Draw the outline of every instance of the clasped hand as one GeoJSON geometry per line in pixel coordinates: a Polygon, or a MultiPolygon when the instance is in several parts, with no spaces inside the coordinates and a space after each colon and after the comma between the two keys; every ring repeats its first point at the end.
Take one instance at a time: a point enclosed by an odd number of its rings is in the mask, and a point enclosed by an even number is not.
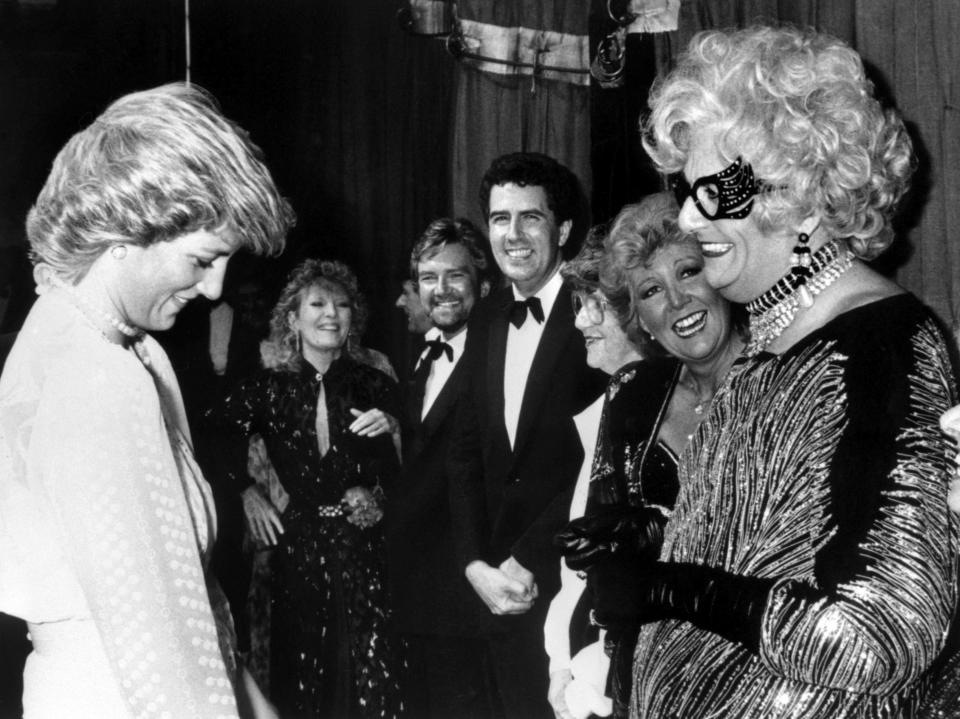
{"type": "Polygon", "coordinates": [[[568,565],[572,570],[586,573],[587,587],[592,597],[593,617],[602,625],[632,625],[639,615],[639,597],[643,590],[645,576],[654,569],[663,541],[663,528],[667,519],[659,509],[650,507],[634,507],[619,504],[598,506],[590,514],[573,520],[557,535],[555,542],[563,554],[568,565]]]}
{"type": "Polygon", "coordinates": [[[481,560],[476,560],[468,565],[465,573],[474,590],[494,615],[521,614],[527,612],[532,606],[538,595],[538,589],[532,573],[521,565],[512,555],[498,567],[494,567],[481,560]]]}
{"type": "Polygon", "coordinates": [[[605,505],[597,508],[588,515],[571,520],[565,529],[557,534],[555,541],[565,558],[567,564],[573,571],[586,571],[611,555],[620,555],[653,561],[658,557],[663,540],[663,528],[667,520],[660,510],[652,507],[633,507],[626,505],[605,505]]]}

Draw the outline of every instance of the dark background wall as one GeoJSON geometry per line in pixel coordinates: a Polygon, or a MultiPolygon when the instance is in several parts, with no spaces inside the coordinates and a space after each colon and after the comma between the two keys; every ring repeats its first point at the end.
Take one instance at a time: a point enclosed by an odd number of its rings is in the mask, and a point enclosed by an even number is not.
{"type": "MultiPolygon", "coordinates": [[[[414,239],[432,218],[448,213],[447,127],[454,62],[439,43],[402,32],[396,18],[396,5],[378,0],[270,0],[195,0],[191,4],[192,80],[216,94],[226,114],[244,126],[264,151],[283,192],[291,199],[299,219],[283,258],[255,266],[270,279],[279,279],[295,262],[309,255],[344,259],[356,269],[373,308],[366,343],[400,357],[408,344],[403,321],[393,305],[414,239]]],[[[41,4],[0,0],[0,246],[24,244],[23,219],[45,178],[54,155],[70,135],[87,125],[110,101],[127,92],[185,78],[183,0],[62,0],[41,4]]]]}

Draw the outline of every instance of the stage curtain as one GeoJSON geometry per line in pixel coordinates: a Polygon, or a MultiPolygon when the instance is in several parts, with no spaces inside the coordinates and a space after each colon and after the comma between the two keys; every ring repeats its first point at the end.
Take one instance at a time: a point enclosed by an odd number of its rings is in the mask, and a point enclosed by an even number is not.
{"type": "MultiPolygon", "coordinates": [[[[450,184],[454,214],[468,217],[485,228],[486,222],[479,207],[478,190],[481,178],[492,160],[501,154],[517,151],[537,151],[550,155],[566,165],[579,177],[585,192],[589,194],[591,183],[590,160],[590,108],[589,83],[586,77],[564,79],[520,74],[498,74],[459,62],[457,66],[453,121],[450,184]]],[[[469,22],[509,29],[539,30],[586,39],[589,4],[580,0],[466,0],[458,4],[459,19],[469,22]]]]}
{"type": "Polygon", "coordinates": [[[904,261],[897,269],[897,279],[934,309],[955,331],[960,323],[960,246],[955,237],[960,221],[960,56],[956,41],[960,33],[960,5],[954,0],[937,0],[906,2],[895,0],[859,0],[856,9],[856,47],[878,72],[908,124],[918,159],[918,170],[906,212],[900,218],[900,247],[895,255],[904,261]]]}

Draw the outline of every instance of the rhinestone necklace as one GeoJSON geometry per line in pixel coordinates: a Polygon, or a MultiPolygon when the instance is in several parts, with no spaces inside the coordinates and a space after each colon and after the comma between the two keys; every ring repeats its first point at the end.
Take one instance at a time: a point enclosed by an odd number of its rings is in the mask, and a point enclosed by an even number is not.
{"type": "Polygon", "coordinates": [[[813,298],[837,279],[852,265],[854,256],[851,250],[835,240],[831,240],[812,255],[810,267],[811,275],[802,286],[796,273],[790,272],[764,293],[745,306],[749,317],[750,340],[745,351],[746,356],[756,355],[782,334],[792,322],[801,307],[808,308],[813,305],[813,298]]]}

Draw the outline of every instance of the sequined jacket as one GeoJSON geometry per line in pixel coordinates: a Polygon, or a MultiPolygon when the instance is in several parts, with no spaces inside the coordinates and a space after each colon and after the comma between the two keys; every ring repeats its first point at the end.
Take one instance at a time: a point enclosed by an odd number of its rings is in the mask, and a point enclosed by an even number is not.
{"type": "Polygon", "coordinates": [[[637,649],[632,717],[909,717],[925,691],[924,674],[941,649],[956,599],[958,527],[945,502],[950,450],[938,426],[938,416],[957,400],[946,344],[928,311],[913,297],[901,294],[841,314],[781,355],[763,354],[737,363],[715,397],[709,416],[680,460],[680,494],[666,536],[661,559],[709,565],[738,575],[767,578],[772,583],[759,628],[759,653],[674,619],[644,627],[637,649]]]}

